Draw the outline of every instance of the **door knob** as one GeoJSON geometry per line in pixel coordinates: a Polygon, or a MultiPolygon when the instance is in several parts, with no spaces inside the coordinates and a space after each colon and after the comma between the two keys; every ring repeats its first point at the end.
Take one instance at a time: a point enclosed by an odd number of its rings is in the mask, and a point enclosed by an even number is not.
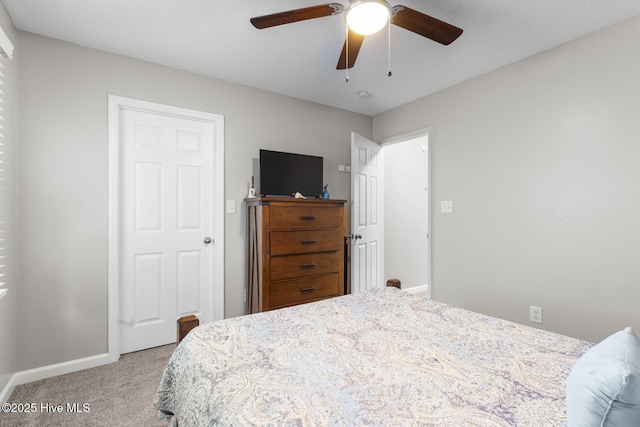
{"type": "Polygon", "coordinates": [[[211,237],[205,237],[204,240],[203,239],[205,245],[207,245],[211,243],[212,241],[211,237]]]}

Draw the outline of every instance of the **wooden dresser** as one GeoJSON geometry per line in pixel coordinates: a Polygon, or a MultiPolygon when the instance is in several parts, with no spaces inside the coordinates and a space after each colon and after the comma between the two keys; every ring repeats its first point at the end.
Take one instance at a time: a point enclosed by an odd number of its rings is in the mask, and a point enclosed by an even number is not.
{"type": "Polygon", "coordinates": [[[248,209],[249,247],[249,311],[253,313],[344,295],[344,210],[345,200],[304,199],[259,197],[245,199],[248,209]]]}

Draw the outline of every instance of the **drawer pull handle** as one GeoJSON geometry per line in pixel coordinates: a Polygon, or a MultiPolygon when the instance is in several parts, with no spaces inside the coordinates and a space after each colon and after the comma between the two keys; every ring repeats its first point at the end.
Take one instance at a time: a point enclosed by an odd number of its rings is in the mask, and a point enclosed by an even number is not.
{"type": "Polygon", "coordinates": [[[300,219],[304,221],[315,220],[315,216],[300,216],[300,219]]]}
{"type": "Polygon", "coordinates": [[[317,240],[303,240],[302,239],[301,244],[305,245],[316,244],[317,242],[317,240]]]}
{"type": "Polygon", "coordinates": [[[317,265],[314,263],[309,263],[307,264],[302,264],[301,263],[300,268],[304,269],[308,269],[313,268],[317,265]]]}
{"type": "Polygon", "coordinates": [[[299,289],[300,293],[310,293],[315,291],[315,289],[314,287],[311,287],[307,288],[303,288],[299,289]]]}

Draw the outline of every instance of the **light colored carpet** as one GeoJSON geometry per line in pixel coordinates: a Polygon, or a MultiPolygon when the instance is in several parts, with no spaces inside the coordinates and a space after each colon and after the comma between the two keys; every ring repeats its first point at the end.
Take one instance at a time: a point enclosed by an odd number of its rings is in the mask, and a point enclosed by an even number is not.
{"type": "Polygon", "coordinates": [[[118,427],[167,426],[167,420],[157,420],[156,411],[152,406],[153,398],[160,383],[162,373],[176,345],[172,344],[143,351],[123,355],[118,362],[98,367],[17,386],[7,403],[35,404],[38,410],[34,413],[0,413],[0,427],[84,426],[114,426],[118,427]],[[62,413],[41,412],[41,405],[62,405],[64,409],[62,413]],[[85,403],[88,412],[67,413],[67,404],[78,403],[78,408],[82,411],[85,403]]]}

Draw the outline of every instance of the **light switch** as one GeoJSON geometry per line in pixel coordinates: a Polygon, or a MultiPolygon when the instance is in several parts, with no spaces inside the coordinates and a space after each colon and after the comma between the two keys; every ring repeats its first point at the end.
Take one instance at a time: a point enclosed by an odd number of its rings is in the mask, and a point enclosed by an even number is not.
{"type": "Polygon", "coordinates": [[[236,204],[235,200],[227,200],[227,213],[230,214],[235,214],[236,212],[236,204]]]}
{"type": "Polygon", "coordinates": [[[453,201],[441,201],[441,213],[447,213],[452,214],[453,212],[453,201]]]}

